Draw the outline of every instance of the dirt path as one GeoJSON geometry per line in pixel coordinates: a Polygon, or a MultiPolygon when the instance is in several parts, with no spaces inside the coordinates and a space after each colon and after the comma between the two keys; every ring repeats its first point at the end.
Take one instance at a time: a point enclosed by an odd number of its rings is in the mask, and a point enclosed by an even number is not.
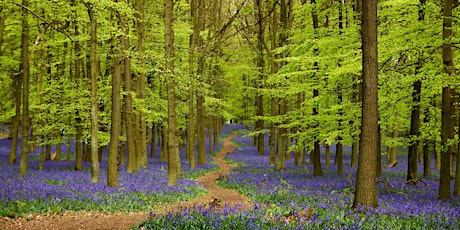
{"type": "MultiPolygon", "coordinates": [[[[118,229],[122,230],[129,229],[133,226],[140,223],[149,217],[149,212],[115,213],[87,212],[65,212],[58,214],[36,214],[30,215],[26,218],[14,218],[0,217],[0,230],[15,230],[19,229],[40,230],[50,229],[75,230],[118,229]]],[[[247,197],[243,196],[234,190],[217,187],[216,182],[219,178],[224,177],[230,172],[232,166],[223,160],[226,155],[234,151],[236,147],[231,141],[232,136],[224,139],[224,147],[214,159],[220,167],[218,171],[209,173],[196,179],[210,192],[205,196],[199,197],[191,201],[175,203],[160,208],[154,212],[159,214],[163,213],[179,211],[183,209],[201,205],[206,206],[212,201],[216,201],[220,207],[226,204],[232,206],[239,204],[243,204],[242,209],[250,209],[252,206],[247,197]]]]}

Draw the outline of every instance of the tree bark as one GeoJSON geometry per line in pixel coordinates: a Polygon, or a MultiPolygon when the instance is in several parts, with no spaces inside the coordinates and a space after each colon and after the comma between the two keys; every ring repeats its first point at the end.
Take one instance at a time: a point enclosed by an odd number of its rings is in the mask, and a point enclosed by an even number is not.
{"type": "MultiPolygon", "coordinates": [[[[319,136],[316,136],[315,139],[313,153],[312,158],[313,156],[313,168],[314,166],[313,175],[316,176],[322,176],[322,172],[320,154],[320,145],[319,136]]],[[[317,13],[315,9],[312,10],[312,15],[313,29],[316,31],[319,27],[318,22],[318,18],[317,13]]],[[[313,117],[318,116],[318,105],[313,106],[313,117]]],[[[313,93],[313,98],[315,98],[319,96],[319,90],[314,88],[313,93]]],[[[314,50],[314,54],[317,56],[319,53],[319,48],[315,46],[314,50]]],[[[319,65],[317,61],[315,61],[314,64],[314,70],[318,69],[318,65],[319,65]]],[[[314,9],[316,6],[316,0],[311,0],[312,5],[314,5],[314,9]]]]}
{"type": "MultiPolygon", "coordinates": [[[[264,126],[264,122],[261,118],[264,114],[264,104],[263,95],[260,91],[263,87],[264,77],[265,73],[264,46],[264,38],[263,13],[263,6],[262,0],[256,0],[257,16],[257,50],[258,54],[257,58],[258,78],[255,82],[255,88],[259,89],[256,94],[257,107],[256,112],[256,119],[255,131],[258,132],[256,138],[257,144],[257,148],[260,155],[264,155],[264,136],[263,132],[264,126]]],[[[283,2],[284,0],[280,1],[283,2]]]]}
{"type": "MultiPolygon", "coordinates": [[[[82,171],[82,163],[83,159],[82,152],[82,138],[83,134],[82,121],[80,117],[80,111],[77,109],[75,112],[75,125],[76,127],[75,146],[76,144],[75,151],[76,158],[75,163],[75,171],[82,171]]],[[[74,71],[75,76],[76,90],[79,90],[81,87],[81,62],[80,53],[81,49],[79,41],[75,41],[75,73],[74,71]]],[[[79,36],[79,31],[78,22],[76,19],[73,23],[75,36],[79,36]]],[[[72,6],[75,7],[76,5],[76,0],[72,0],[72,6]]],[[[74,13],[75,18],[77,18],[76,10],[74,13]]]]}
{"type": "MultiPolygon", "coordinates": [[[[454,101],[452,97],[453,95],[453,89],[450,83],[443,87],[442,92],[441,139],[442,146],[441,157],[441,165],[439,189],[439,199],[446,200],[450,198],[450,181],[451,179],[450,172],[451,155],[453,148],[447,144],[453,137],[454,132],[453,111],[453,107],[454,101]]],[[[443,21],[443,40],[444,40],[442,56],[446,74],[450,77],[453,73],[453,52],[450,40],[453,35],[452,26],[452,16],[453,0],[444,0],[443,21]]]]}
{"type": "MultiPolygon", "coordinates": [[[[278,162],[277,169],[281,171],[283,171],[285,168],[285,128],[282,128],[278,127],[277,140],[277,144],[278,162]]],[[[283,100],[282,98],[280,101],[279,99],[279,113],[280,115],[284,115],[286,110],[286,105],[283,100]]]]}
{"type": "MultiPolygon", "coordinates": [[[[113,56],[112,61],[112,70],[113,68],[112,77],[112,106],[111,123],[110,144],[108,157],[107,176],[107,186],[112,187],[118,187],[118,165],[119,143],[119,139],[121,128],[121,98],[120,93],[122,77],[122,59],[121,54],[118,50],[120,49],[115,45],[115,48],[112,49],[113,56]]],[[[118,36],[119,44],[123,44],[120,36],[119,38],[118,36]]],[[[119,3],[119,0],[115,1],[119,3]]],[[[118,39],[114,37],[114,40],[118,39]]]]}
{"type": "Polygon", "coordinates": [[[24,6],[22,9],[22,18],[21,57],[22,88],[22,115],[21,126],[22,130],[21,153],[19,171],[20,175],[26,175],[27,171],[28,163],[28,143],[29,121],[29,77],[30,73],[29,56],[28,52],[29,48],[29,34],[28,13],[27,9],[24,7],[28,7],[28,0],[22,0],[22,5],[24,6]]]}
{"type": "Polygon", "coordinates": [[[362,0],[362,22],[361,26],[362,30],[362,62],[363,68],[362,72],[363,82],[361,132],[357,177],[356,182],[356,188],[354,196],[353,208],[357,208],[360,206],[365,206],[378,207],[376,183],[376,174],[378,146],[377,147],[378,129],[378,72],[377,27],[377,0],[362,0]]]}
{"type": "Polygon", "coordinates": [[[121,28],[124,34],[122,36],[122,45],[124,53],[123,55],[124,65],[124,70],[123,74],[125,83],[124,86],[124,90],[126,94],[124,99],[125,103],[124,105],[125,109],[124,116],[125,116],[126,142],[128,152],[127,171],[131,173],[138,171],[136,156],[137,156],[136,151],[134,134],[133,119],[132,89],[131,61],[131,58],[129,52],[130,48],[129,33],[129,29],[126,16],[122,14],[118,17],[120,17],[120,22],[121,28]]]}
{"type": "Polygon", "coordinates": [[[173,7],[174,3],[173,0],[165,0],[165,42],[166,56],[167,82],[168,111],[168,183],[171,187],[177,185],[177,169],[178,171],[177,165],[178,157],[176,151],[176,117],[175,104],[176,98],[175,91],[174,68],[174,44],[173,21],[173,7]]]}
{"type": "Polygon", "coordinates": [[[418,152],[417,154],[418,148],[418,143],[420,116],[420,100],[421,88],[422,84],[420,79],[413,83],[413,91],[412,95],[414,104],[412,108],[411,117],[410,138],[416,140],[411,140],[411,143],[409,147],[408,154],[408,161],[407,180],[410,181],[410,180],[414,181],[418,180],[418,170],[417,168],[418,164],[417,160],[418,152]]]}
{"type": "Polygon", "coordinates": [[[91,71],[90,69],[91,77],[91,159],[92,171],[91,182],[99,182],[100,178],[100,173],[98,155],[98,113],[97,86],[98,81],[97,60],[97,27],[96,16],[94,12],[94,5],[87,3],[86,5],[88,10],[89,18],[90,16],[91,32],[90,63],[91,71]]]}

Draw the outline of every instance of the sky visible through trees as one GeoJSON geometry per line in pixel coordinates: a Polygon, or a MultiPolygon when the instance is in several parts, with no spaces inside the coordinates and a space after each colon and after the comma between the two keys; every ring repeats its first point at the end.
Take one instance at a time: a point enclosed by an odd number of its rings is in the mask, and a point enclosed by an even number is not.
{"type": "Polygon", "coordinates": [[[269,160],[263,163],[280,174],[312,167],[299,174],[300,179],[305,176],[341,178],[350,172],[353,184],[349,191],[354,194],[353,210],[364,206],[379,207],[388,205],[383,201],[381,184],[387,193],[388,179],[394,168],[403,168],[404,186],[413,186],[425,191],[436,182],[437,196],[429,198],[444,200],[457,207],[460,194],[459,89],[460,83],[456,63],[459,4],[457,0],[385,0],[381,1],[365,0],[213,0],[100,0],[23,0],[0,2],[0,125],[2,136],[2,161],[8,162],[6,174],[16,179],[15,173],[28,177],[46,172],[53,168],[51,160],[67,164],[55,172],[64,173],[70,169],[82,174],[91,167],[90,176],[84,181],[117,190],[126,179],[123,170],[135,177],[152,169],[151,158],[168,165],[159,167],[167,172],[168,186],[179,186],[188,174],[209,164],[209,155],[219,149],[219,136],[229,120],[241,124],[260,158],[269,160]]]}

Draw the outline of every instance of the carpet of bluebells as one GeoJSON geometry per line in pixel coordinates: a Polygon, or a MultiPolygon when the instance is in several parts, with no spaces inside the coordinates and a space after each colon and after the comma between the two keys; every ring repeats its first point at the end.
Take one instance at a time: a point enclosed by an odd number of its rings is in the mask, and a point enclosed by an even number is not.
{"type": "MultiPolygon", "coordinates": [[[[431,177],[421,177],[423,181],[415,185],[406,183],[407,155],[403,154],[398,155],[398,165],[393,168],[384,168],[381,180],[386,182],[378,183],[379,208],[359,208],[355,210],[351,209],[356,175],[356,168],[350,167],[350,148],[345,148],[344,165],[344,172],[341,176],[337,174],[336,165],[325,166],[324,158],[322,162],[324,175],[320,177],[312,177],[312,165],[295,166],[293,159],[286,161],[286,169],[282,173],[269,164],[268,147],[266,156],[260,156],[252,143],[252,138],[244,135],[242,131],[244,127],[237,125],[225,126],[226,134],[237,130],[241,134],[233,139],[238,146],[237,150],[228,155],[228,159],[239,165],[228,176],[226,180],[219,182],[220,186],[235,189],[248,196],[254,203],[254,209],[249,211],[243,211],[225,206],[222,210],[215,210],[211,207],[202,207],[186,210],[180,213],[170,213],[164,216],[155,216],[134,229],[460,229],[460,199],[456,198],[446,201],[438,201],[438,188],[439,172],[435,172],[431,177]]],[[[332,157],[335,149],[333,145],[331,151],[332,157]]]]}
{"type": "MultiPolygon", "coordinates": [[[[91,183],[91,164],[83,162],[83,171],[76,173],[74,161],[66,162],[67,147],[62,145],[63,160],[59,162],[51,161],[45,162],[44,171],[39,171],[39,147],[30,155],[27,175],[23,176],[19,175],[19,164],[9,164],[8,159],[12,141],[8,139],[0,139],[0,216],[20,216],[30,213],[41,213],[88,210],[97,211],[151,211],[165,203],[192,199],[207,192],[199,183],[192,179],[211,170],[216,170],[217,166],[210,155],[207,159],[207,165],[197,165],[196,170],[191,170],[186,160],[182,160],[185,179],[178,180],[178,186],[167,186],[167,162],[159,162],[159,147],[156,148],[156,158],[149,158],[148,167],[136,173],[127,173],[125,165],[120,165],[119,174],[119,187],[113,188],[106,186],[107,174],[107,147],[103,153],[103,159],[100,163],[101,177],[99,183],[91,183]]],[[[72,154],[74,155],[75,144],[73,142],[70,147],[72,154]]],[[[222,142],[214,150],[221,149],[222,142]]],[[[185,154],[182,148],[181,153],[183,159],[185,154]]],[[[52,152],[56,151],[53,145],[52,152]]],[[[20,149],[18,149],[18,162],[20,149]]]]}

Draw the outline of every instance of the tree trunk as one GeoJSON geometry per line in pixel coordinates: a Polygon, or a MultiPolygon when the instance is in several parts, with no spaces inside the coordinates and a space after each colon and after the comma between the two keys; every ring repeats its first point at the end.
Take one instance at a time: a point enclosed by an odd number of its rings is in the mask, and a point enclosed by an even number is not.
{"type": "MultiPolygon", "coordinates": [[[[274,122],[272,120],[270,123],[269,148],[269,153],[270,165],[276,166],[276,126],[274,122]]],[[[271,108],[270,113],[271,116],[275,116],[276,114],[276,100],[273,95],[270,99],[270,104],[271,108]]]]}
{"type": "MultiPolygon", "coordinates": [[[[113,71],[112,76],[112,104],[111,123],[110,144],[108,157],[107,176],[107,186],[112,187],[118,187],[118,163],[119,143],[119,139],[121,128],[121,98],[120,93],[122,77],[122,59],[121,54],[117,48],[112,49],[113,55],[112,62],[113,60],[112,67],[113,71]]],[[[122,42],[121,37],[118,38],[121,44],[122,42]]]]}
{"type": "Polygon", "coordinates": [[[358,166],[357,165],[357,162],[358,148],[359,143],[355,141],[352,144],[351,162],[351,166],[354,167],[358,166]]]}
{"type": "Polygon", "coordinates": [[[195,88],[195,79],[197,74],[200,74],[195,72],[195,48],[201,46],[202,42],[201,43],[200,33],[203,27],[203,6],[204,2],[200,0],[192,0],[190,4],[190,12],[193,23],[193,32],[190,38],[189,63],[190,82],[189,87],[189,100],[188,104],[189,110],[187,122],[188,129],[187,130],[187,153],[189,160],[190,168],[193,169],[196,167],[196,163],[195,156],[196,152],[195,149],[196,145],[197,127],[197,123],[196,118],[198,113],[195,109],[195,97],[196,93],[195,88]]]}
{"type": "MultiPolygon", "coordinates": [[[[168,159],[168,130],[165,124],[163,124],[161,128],[161,147],[160,162],[167,161],[168,159]]],[[[164,120],[163,122],[166,123],[168,122],[164,120]]]]}
{"type": "Polygon", "coordinates": [[[264,136],[263,132],[264,126],[264,122],[261,118],[264,114],[264,104],[263,95],[260,91],[263,87],[264,77],[265,73],[264,46],[264,37],[263,16],[263,12],[262,0],[256,0],[257,14],[257,50],[258,54],[257,58],[258,78],[255,82],[256,82],[255,88],[259,89],[256,94],[257,108],[255,115],[258,117],[256,121],[255,130],[258,133],[255,138],[256,138],[258,151],[260,155],[264,155],[264,136]]]}
{"type": "Polygon", "coordinates": [[[174,68],[174,44],[173,21],[173,10],[174,0],[165,0],[165,30],[166,58],[167,80],[167,87],[168,109],[168,143],[168,183],[171,187],[177,185],[177,178],[178,174],[177,171],[178,155],[176,151],[176,117],[175,104],[176,98],[175,91],[174,68]]]}
{"type": "MultiPolygon", "coordinates": [[[[283,171],[285,168],[285,128],[282,128],[278,127],[277,142],[278,162],[277,169],[281,171],[283,171]]],[[[283,100],[280,100],[279,107],[279,113],[280,115],[284,115],[286,110],[286,105],[283,100]]]]}
{"type": "Polygon", "coordinates": [[[155,143],[156,137],[156,127],[155,123],[152,123],[151,128],[150,145],[151,149],[150,150],[150,156],[151,158],[155,158],[156,156],[156,151],[155,153],[156,149],[156,141],[155,143]]]}
{"type": "Polygon", "coordinates": [[[202,165],[206,163],[206,157],[205,140],[205,136],[204,125],[205,127],[204,121],[205,117],[204,116],[204,96],[200,93],[197,97],[197,129],[198,149],[198,165],[202,165]]]}
{"type": "MultiPolygon", "coordinates": [[[[82,171],[82,163],[83,159],[82,152],[82,143],[83,129],[81,123],[82,121],[80,116],[80,112],[77,108],[75,111],[75,124],[76,128],[75,143],[76,147],[75,148],[75,153],[76,157],[75,164],[75,171],[82,171]]],[[[79,41],[75,41],[75,77],[76,89],[77,91],[81,89],[81,62],[80,53],[81,49],[79,41]]],[[[79,34],[78,21],[75,20],[73,23],[74,27],[74,33],[78,38],[79,34]]],[[[76,5],[76,0],[72,0],[72,6],[75,7],[76,5]]],[[[74,12],[75,19],[77,17],[76,12],[74,12]]]]}
{"type": "MultiPolygon", "coordinates": [[[[269,126],[270,126],[269,143],[269,157],[270,165],[277,166],[276,157],[276,150],[277,134],[276,136],[277,129],[276,125],[274,121],[270,121],[269,126]]],[[[277,7],[274,7],[270,19],[270,26],[269,31],[271,47],[272,51],[278,48],[278,43],[277,39],[278,33],[278,16],[277,7]]],[[[270,97],[270,116],[273,117],[277,116],[276,109],[276,104],[277,100],[273,93],[270,97]]],[[[278,71],[279,67],[278,63],[275,59],[274,54],[270,59],[270,73],[275,75],[278,71]]],[[[270,88],[275,88],[274,83],[270,88]]],[[[243,81],[245,81],[245,77],[243,75],[243,81]]],[[[245,102],[243,98],[243,106],[245,102]]]]}
{"type": "Polygon", "coordinates": [[[126,142],[128,153],[127,172],[134,173],[132,172],[137,172],[138,168],[137,166],[135,140],[134,136],[133,117],[132,92],[132,86],[131,63],[131,58],[129,52],[130,48],[129,33],[129,29],[127,21],[126,16],[121,14],[120,17],[120,22],[121,28],[124,33],[122,36],[122,45],[124,52],[124,58],[123,56],[124,64],[124,75],[123,73],[125,83],[124,86],[124,90],[126,94],[124,99],[125,103],[124,105],[125,109],[124,115],[125,120],[126,136],[126,142]]]}
{"type": "Polygon", "coordinates": [[[18,139],[20,122],[21,114],[21,107],[22,85],[22,78],[23,78],[20,74],[16,74],[12,77],[14,77],[13,81],[15,85],[15,116],[13,117],[12,126],[12,132],[11,130],[12,136],[12,145],[10,150],[9,161],[12,164],[16,162],[17,154],[18,139]]]}
{"type": "Polygon", "coordinates": [[[408,164],[407,177],[407,181],[414,181],[418,180],[418,170],[417,168],[418,164],[417,160],[418,152],[417,154],[418,148],[418,143],[419,143],[418,139],[419,135],[420,111],[420,100],[421,88],[422,84],[420,79],[413,83],[413,91],[412,95],[414,104],[412,108],[411,117],[410,138],[412,139],[409,147],[408,154],[408,164]]]}
{"type": "Polygon", "coordinates": [[[361,26],[362,30],[362,61],[363,67],[362,74],[363,78],[361,132],[358,167],[356,183],[356,188],[354,197],[353,208],[357,208],[361,206],[366,206],[377,207],[378,205],[376,182],[376,164],[378,148],[377,144],[378,132],[378,73],[377,28],[377,0],[362,0],[362,22],[361,26]]]}
{"type": "Polygon", "coordinates": [[[90,51],[91,73],[91,159],[92,171],[91,182],[99,182],[100,177],[100,173],[98,157],[98,113],[97,86],[98,79],[97,62],[97,27],[96,16],[94,13],[94,5],[87,3],[88,15],[89,13],[91,28],[91,47],[90,51]]]}
{"type": "MultiPolygon", "coordinates": [[[[209,150],[209,154],[212,154],[213,152],[213,133],[212,135],[213,129],[213,117],[214,116],[210,115],[208,117],[208,126],[207,130],[208,142],[209,150]]],[[[215,133],[215,130],[214,131],[215,133]]]]}
{"type": "Polygon", "coordinates": [[[221,128],[220,127],[222,123],[221,119],[220,118],[216,116],[215,118],[214,116],[213,129],[213,146],[218,146],[219,142],[219,136],[221,132],[221,128]]]}
{"type": "MultiPolygon", "coordinates": [[[[313,175],[316,176],[322,176],[322,172],[320,154],[320,143],[318,134],[315,138],[313,153],[312,158],[313,156],[313,164],[314,168],[313,175]]],[[[312,9],[312,15],[313,29],[316,31],[319,27],[318,22],[318,18],[317,13],[315,8],[313,11],[312,9]]],[[[312,115],[317,117],[318,115],[318,105],[314,105],[313,109],[313,113],[312,115]]],[[[319,93],[318,89],[314,89],[313,92],[313,98],[319,97],[319,93]]],[[[319,53],[319,48],[315,46],[314,50],[314,54],[317,56],[319,53]]],[[[314,69],[317,70],[319,65],[317,61],[315,61],[314,64],[314,69]]],[[[312,6],[313,4],[316,8],[316,0],[311,0],[312,6]]]]}
{"type": "MultiPolygon", "coordinates": [[[[441,128],[441,140],[442,144],[441,161],[440,181],[439,186],[439,199],[444,200],[449,199],[451,190],[450,185],[451,176],[450,174],[450,170],[452,147],[448,145],[449,141],[453,138],[454,131],[453,112],[453,105],[454,101],[452,97],[454,95],[452,86],[448,83],[442,90],[442,105],[441,128]]],[[[453,0],[444,0],[443,21],[443,40],[444,40],[442,57],[445,68],[445,73],[450,77],[453,73],[453,56],[452,45],[449,41],[453,35],[452,26],[452,14],[453,0]]]]}
{"type": "MultiPolygon", "coordinates": [[[[29,47],[29,31],[28,16],[28,12],[26,8],[22,8],[22,18],[21,57],[21,64],[22,82],[23,86],[22,93],[23,97],[22,102],[22,115],[21,126],[22,130],[21,153],[19,171],[20,175],[26,175],[27,171],[28,163],[28,142],[29,120],[29,80],[30,70],[28,49],[29,47]]],[[[28,0],[22,0],[22,4],[24,7],[28,7],[28,0]]]]}

